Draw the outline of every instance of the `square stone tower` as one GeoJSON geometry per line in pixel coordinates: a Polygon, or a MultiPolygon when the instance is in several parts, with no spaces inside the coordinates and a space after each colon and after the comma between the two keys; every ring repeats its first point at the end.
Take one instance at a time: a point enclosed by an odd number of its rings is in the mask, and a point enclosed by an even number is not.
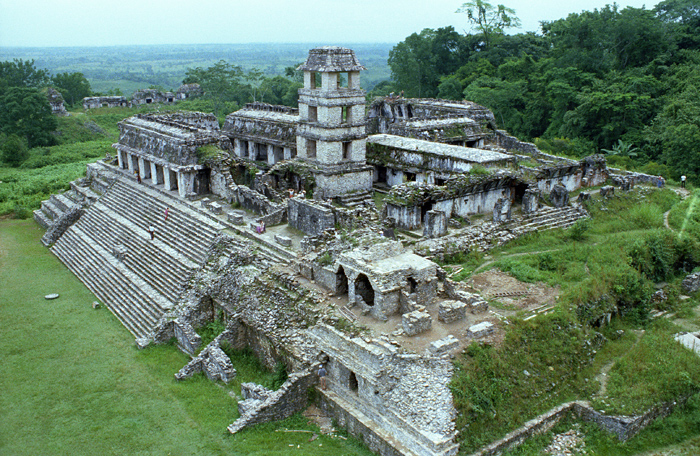
{"type": "Polygon", "coordinates": [[[297,156],[313,165],[316,184],[314,199],[341,197],[349,194],[368,195],[371,190],[373,169],[366,164],[366,144],[365,91],[360,88],[360,71],[366,69],[357,60],[354,51],[340,47],[323,47],[310,50],[307,61],[298,68],[304,71],[304,87],[299,90],[299,122],[297,132],[297,156]]]}

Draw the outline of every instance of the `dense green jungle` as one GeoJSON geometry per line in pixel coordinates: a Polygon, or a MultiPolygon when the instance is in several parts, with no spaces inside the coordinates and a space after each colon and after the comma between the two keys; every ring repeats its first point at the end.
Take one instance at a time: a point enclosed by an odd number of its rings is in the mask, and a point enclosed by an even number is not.
{"type": "MultiPolygon", "coordinates": [[[[608,166],[664,176],[668,188],[641,186],[606,200],[597,196],[586,206],[591,216],[568,229],[531,234],[485,253],[464,252],[441,263],[454,280],[467,281],[480,272],[496,268],[524,283],[557,288],[557,304],[551,313],[530,319],[502,300],[491,299],[490,307],[512,313],[503,340],[495,345],[473,343],[456,361],[452,385],[462,454],[469,454],[558,404],[575,399],[588,400],[598,410],[617,415],[641,414],[658,403],[687,399],[668,417],[655,423],[624,443],[592,426],[567,420],[506,454],[543,455],[554,434],[575,431],[584,443],[571,454],[606,455],[700,455],[700,358],[674,341],[676,332],[700,330],[700,295],[684,292],[681,283],[686,274],[700,271],[700,146],[700,1],[666,0],[649,9],[606,5],[543,24],[539,33],[512,33],[518,20],[510,10],[476,0],[465,4],[465,23],[472,27],[466,34],[449,27],[417,31],[396,44],[343,44],[354,49],[367,71],[361,75],[368,100],[390,94],[474,101],[494,111],[499,127],[551,154],[578,158],[597,153],[606,155],[608,166]],[[600,326],[600,315],[615,314],[610,324],[600,326]],[[680,175],[688,176],[687,188],[680,188],[680,175]],[[661,288],[667,299],[653,298],[661,288]]],[[[85,173],[85,164],[112,152],[119,135],[117,122],[136,113],[181,109],[214,112],[219,119],[253,101],[295,106],[302,76],[296,71],[312,44],[219,45],[96,47],[92,48],[0,48],[0,218],[26,219],[46,199],[85,173]],[[82,110],[81,98],[102,93],[130,97],[136,89],[176,90],[182,83],[199,82],[205,95],[170,105],[82,110]],[[48,86],[61,92],[70,116],[54,117],[46,99],[48,86]]],[[[171,404],[150,400],[176,418],[164,425],[174,435],[194,422],[196,430],[158,446],[158,417],[147,415],[149,437],[144,454],[176,453],[193,438],[207,437],[197,454],[222,454],[237,446],[219,435],[232,416],[203,401],[203,391],[213,389],[200,378],[191,387],[167,384],[181,355],[172,347],[129,353],[127,368],[138,372],[138,398],[146,403],[153,390],[169,396],[171,404]]],[[[80,403],[71,411],[57,403],[48,411],[32,398],[40,389],[47,398],[73,381],[87,395],[91,388],[86,365],[54,386],[48,381],[26,388],[21,385],[31,381],[12,366],[41,361],[43,353],[22,354],[5,337],[6,349],[15,355],[8,375],[0,376],[2,411],[11,411],[15,423],[0,426],[20,435],[25,424],[40,433],[53,426],[50,449],[73,454],[89,454],[89,442],[64,446],[78,426],[89,426],[88,433],[98,439],[103,431],[80,418],[80,403]],[[62,424],[20,419],[26,407],[48,415],[60,408],[62,424]]],[[[40,256],[49,253],[27,247],[39,237],[30,221],[0,221],[0,240],[23,246],[13,251],[0,243],[0,275],[7,285],[1,295],[0,323],[28,347],[32,340],[19,337],[53,325],[49,320],[26,321],[20,308],[6,304],[18,296],[38,309],[40,302],[27,294],[27,278],[14,267],[30,268],[37,281],[49,269],[77,295],[89,293],[40,256]],[[33,255],[25,261],[19,255],[23,248],[33,255]]],[[[284,454],[287,445],[305,445],[297,436],[287,442],[279,431],[285,426],[316,430],[298,415],[288,423],[265,426],[244,436],[259,445],[276,435],[276,454],[284,454]]],[[[98,323],[121,350],[126,350],[126,333],[116,320],[101,316],[98,323]]],[[[61,338],[86,322],[87,317],[66,307],[62,310],[61,338]]],[[[324,439],[330,453],[367,454],[358,442],[324,439]]],[[[28,454],[35,442],[27,436],[3,452],[4,431],[0,431],[0,454],[28,454]]],[[[131,406],[115,400],[111,405],[95,402],[88,413],[118,412],[131,406]]],[[[136,450],[109,433],[102,445],[128,452],[136,450]]],[[[142,438],[135,423],[123,422],[118,429],[126,435],[142,438]]],[[[69,352],[55,353],[56,359],[72,359],[69,352]]],[[[53,354],[59,343],[40,346],[53,354]]],[[[250,368],[252,378],[269,376],[250,368]]],[[[110,364],[98,376],[107,378],[110,364]]],[[[90,340],[80,350],[90,352],[90,340]]]]}

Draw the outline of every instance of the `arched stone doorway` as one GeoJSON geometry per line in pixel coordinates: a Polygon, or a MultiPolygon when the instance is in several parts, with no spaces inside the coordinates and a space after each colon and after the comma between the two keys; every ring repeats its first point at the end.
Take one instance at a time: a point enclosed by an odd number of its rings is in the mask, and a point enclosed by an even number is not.
{"type": "Polygon", "coordinates": [[[361,273],[358,276],[355,281],[355,294],[360,296],[368,306],[374,306],[375,302],[375,294],[371,284],[367,276],[361,273]]]}

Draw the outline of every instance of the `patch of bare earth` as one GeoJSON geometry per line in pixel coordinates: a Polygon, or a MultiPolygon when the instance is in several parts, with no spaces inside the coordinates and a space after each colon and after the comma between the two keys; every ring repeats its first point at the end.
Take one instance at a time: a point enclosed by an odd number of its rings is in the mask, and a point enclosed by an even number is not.
{"type": "Polygon", "coordinates": [[[510,275],[497,269],[491,269],[471,277],[466,283],[469,287],[478,292],[487,300],[495,300],[504,305],[496,311],[505,316],[512,316],[518,311],[543,312],[554,307],[560,292],[559,287],[552,287],[543,282],[531,283],[521,282],[510,275]]]}

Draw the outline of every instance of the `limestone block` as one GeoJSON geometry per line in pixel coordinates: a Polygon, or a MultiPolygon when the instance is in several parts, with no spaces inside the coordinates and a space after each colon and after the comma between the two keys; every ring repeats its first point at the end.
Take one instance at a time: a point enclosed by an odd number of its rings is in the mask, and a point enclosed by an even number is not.
{"type": "Polygon", "coordinates": [[[509,221],[511,218],[511,200],[508,198],[499,198],[494,206],[493,213],[493,223],[499,223],[509,221]]]}
{"type": "Polygon", "coordinates": [[[567,206],[569,203],[569,193],[565,186],[558,182],[552,189],[550,195],[550,199],[554,207],[559,208],[567,206]]]}
{"type": "Polygon", "coordinates": [[[427,312],[423,312],[416,310],[402,315],[402,326],[405,334],[409,336],[416,335],[431,329],[432,323],[431,317],[427,312]]]}
{"type": "Polygon", "coordinates": [[[426,213],[423,235],[427,238],[434,238],[444,236],[447,232],[447,218],[444,212],[440,211],[432,210],[426,213]]]}
{"type": "Polygon", "coordinates": [[[211,202],[208,208],[212,213],[217,214],[222,214],[223,210],[223,206],[217,202],[211,202]]]}
{"type": "Polygon", "coordinates": [[[690,293],[693,293],[700,290],[700,272],[695,272],[697,273],[690,274],[683,279],[682,283],[683,289],[690,293]]]}
{"type": "Polygon", "coordinates": [[[467,332],[467,336],[474,339],[481,338],[493,333],[494,329],[493,324],[489,322],[483,322],[476,325],[470,326],[467,332]]]}
{"type": "Polygon", "coordinates": [[[439,355],[450,351],[456,348],[459,344],[459,340],[452,335],[445,336],[447,337],[432,342],[428,348],[429,353],[435,355],[439,355]]]}
{"type": "Polygon", "coordinates": [[[200,199],[201,207],[206,209],[212,202],[212,200],[208,198],[203,198],[201,201],[200,199]]]}
{"type": "Polygon", "coordinates": [[[120,261],[124,261],[125,258],[128,252],[128,251],[127,247],[122,244],[115,244],[112,249],[112,253],[116,259],[120,261]]]}
{"type": "Polygon", "coordinates": [[[237,213],[237,211],[231,211],[227,213],[227,217],[228,221],[234,224],[238,225],[242,225],[244,224],[244,220],[243,216],[237,213]]]}
{"type": "Polygon", "coordinates": [[[470,305],[470,311],[472,314],[481,313],[488,311],[488,302],[482,299],[478,299],[480,300],[473,301],[470,305]]]}
{"type": "Polygon", "coordinates": [[[280,235],[275,235],[274,237],[276,242],[281,245],[287,247],[291,247],[292,243],[292,239],[288,237],[280,235]]]}
{"type": "Polygon", "coordinates": [[[580,192],[577,199],[578,202],[582,202],[591,200],[591,196],[589,192],[580,192]]]}
{"type": "Polygon", "coordinates": [[[522,205],[522,210],[523,214],[529,214],[537,212],[539,208],[539,204],[540,194],[536,189],[526,189],[523,196],[522,205]]]}
{"type": "Polygon", "coordinates": [[[468,306],[465,302],[455,301],[452,300],[448,301],[444,301],[439,304],[438,311],[438,320],[439,320],[445,323],[449,323],[463,319],[466,317],[466,310],[468,306]]]}
{"type": "Polygon", "coordinates": [[[614,187],[612,186],[605,186],[600,188],[600,192],[599,192],[602,197],[613,197],[614,195],[614,187]]]}

